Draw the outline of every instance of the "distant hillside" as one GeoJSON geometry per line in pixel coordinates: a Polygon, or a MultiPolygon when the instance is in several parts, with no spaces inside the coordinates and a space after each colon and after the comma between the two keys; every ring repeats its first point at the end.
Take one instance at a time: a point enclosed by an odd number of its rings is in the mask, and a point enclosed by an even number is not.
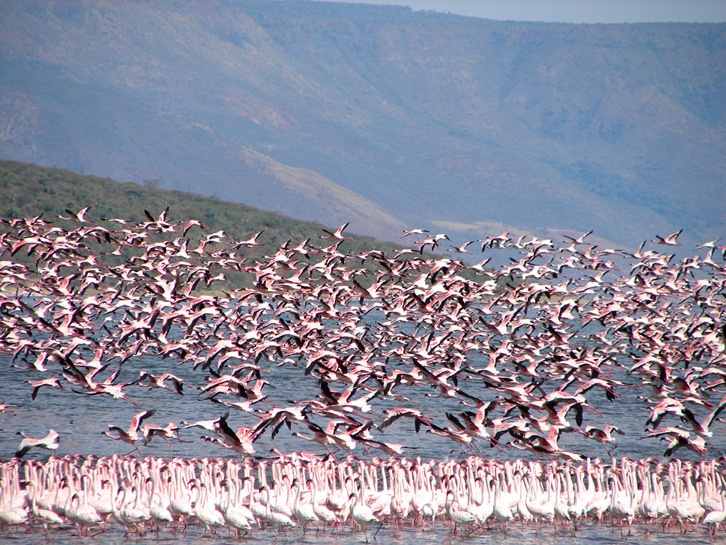
{"type": "Polygon", "coordinates": [[[499,22],[390,7],[308,2],[221,0],[173,2],[10,0],[0,3],[0,156],[127,180],[159,179],[160,187],[181,189],[335,226],[351,221],[350,230],[396,241],[403,226],[435,228],[466,240],[507,231],[553,238],[594,229],[597,243],[636,247],[641,241],[683,229],[682,243],[720,238],[726,231],[726,124],[726,24],[578,25],[499,22]]]}

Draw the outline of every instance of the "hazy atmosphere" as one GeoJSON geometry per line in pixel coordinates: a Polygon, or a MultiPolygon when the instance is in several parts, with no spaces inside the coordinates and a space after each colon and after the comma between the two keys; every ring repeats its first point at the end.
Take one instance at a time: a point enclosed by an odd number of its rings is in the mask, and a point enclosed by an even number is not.
{"type": "Polygon", "coordinates": [[[693,243],[718,238],[726,229],[722,205],[726,196],[724,130],[726,111],[726,23],[678,23],[593,25],[500,21],[413,10],[407,7],[313,2],[217,1],[197,5],[113,2],[3,2],[0,47],[3,62],[0,153],[3,157],[129,181],[158,180],[159,187],[194,192],[335,226],[350,222],[349,231],[398,242],[404,227],[447,232],[457,244],[505,231],[548,237],[593,230],[599,242],[634,249],[644,240],[683,230],[682,239],[693,243]]]}
{"type": "Polygon", "coordinates": [[[496,542],[505,545],[720,542],[726,519],[726,26],[723,2],[518,1],[374,3],[253,0],[5,0],[0,3],[0,542],[27,545],[46,543],[252,543],[424,545],[496,542]]]}
{"type": "Polygon", "coordinates": [[[415,0],[394,2],[389,0],[342,0],[346,3],[355,3],[408,6],[415,10],[433,10],[438,12],[500,20],[596,24],[597,23],[647,23],[670,22],[711,23],[726,22],[726,2],[719,0],[415,0]]]}

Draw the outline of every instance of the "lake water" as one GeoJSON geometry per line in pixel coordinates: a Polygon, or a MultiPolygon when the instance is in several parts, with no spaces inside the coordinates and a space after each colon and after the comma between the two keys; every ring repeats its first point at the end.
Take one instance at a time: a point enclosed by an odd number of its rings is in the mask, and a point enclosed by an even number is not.
{"type": "MultiPolygon", "coordinates": [[[[218,418],[227,409],[207,402],[201,404],[197,388],[204,386],[203,374],[179,365],[173,359],[147,358],[124,365],[119,380],[123,382],[137,379],[139,367],[157,374],[167,371],[180,376],[186,382],[185,395],[138,386],[128,387],[127,392],[140,406],[103,396],[88,396],[47,388],[42,389],[34,401],[30,399],[30,387],[23,382],[36,377],[25,369],[12,366],[11,355],[0,355],[2,378],[0,382],[0,401],[17,405],[11,408],[17,415],[1,414],[0,456],[6,460],[11,458],[21,438],[15,434],[21,430],[34,437],[42,437],[50,427],[61,433],[59,456],[76,453],[103,456],[131,451],[127,445],[101,435],[111,424],[126,429],[133,415],[146,408],[158,411],[149,421],[163,426],[169,422],[192,421],[218,418]]],[[[398,531],[383,524],[376,537],[378,544],[463,544],[484,542],[502,544],[608,543],[621,541],[620,531],[609,524],[582,523],[577,530],[559,531],[556,536],[551,526],[544,524],[536,536],[534,526],[511,525],[505,536],[499,529],[480,529],[473,533],[454,533],[440,519],[433,530],[407,527],[398,531]]],[[[666,445],[654,439],[642,439],[642,425],[648,415],[648,408],[638,396],[647,393],[641,388],[618,388],[621,397],[611,402],[596,390],[588,393],[588,401],[603,412],[603,417],[586,410],[585,425],[602,426],[609,423],[617,425],[627,433],[618,437],[617,455],[637,459],[649,457],[660,458],[666,445]]],[[[238,540],[222,529],[214,538],[193,524],[187,535],[172,537],[170,530],[163,530],[158,539],[155,533],[126,537],[118,526],[110,526],[108,531],[92,540],[104,543],[172,542],[186,544],[246,542],[251,543],[283,542],[340,545],[366,542],[364,534],[345,526],[341,533],[292,530],[284,534],[269,530],[256,530],[250,535],[238,540]]],[[[412,421],[402,419],[383,431],[373,431],[377,439],[410,447],[406,454],[412,458],[444,460],[469,456],[449,440],[423,432],[415,435],[412,421]]],[[[300,380],[301,370],[286,366],[273,368],[272,383],[266,390],[275,404],[285,405],[314,397],[320,393],[315,380],[300,380]]],[[[293,431],[310,435],[305,425],[283,429],[273,441],[268,431],[255,445],[257,457],[274,457],[273,448],[285,453],[304,451],[323,455],[327,452],[320,446],[292,435],[293,431]]],[[[682,536],[677,527],[646,534],[642,524],[635,524],[627,541],[635,543],[688,543],[711,542],[704,526],[682,536]]],[[[184,457],[230,457],[230,451],[200,440],[201,430],[190,429],[180,432],[181,438],[191,443],[173,442],[173,455],[184,457]]],[[[426,415],[438,415],[439,424],[445,424],[444,411],[459,412],[465,409],[458,401],[427,397],[429,388],[406,391],[412,401],[405,405],[420,408],[426,415]]],[[[588,456],[606,458],[605,448],[575,432],[561,436],[562,448],[588,456]]],[[[482,455],[503,461],[518,458],[532,459],[533,455],[516,449],[498,450],[481,441],[476,448],[482,455]]],[[[2,543],[32,544],[45,542],[44,532],[39,529],[29,533],[0,531],[2,543]]],[[[150,446],[140,446],[143,455],[169,458],[169,448],[165,442],[155,439],[150,446]]],[[[74,528],[52,530],[51,538],[54,543],[78,543],[74,528]]],[[[229,420],[231,427],[254,425],[258,420],[254,415],[232,411],[229,420]]],[[[460,385],[468,392],[488,400],[486,390],[474,381],[467,381],[460,385]]],[[[724,435],[719,424],[710,453],[717,457],[723,447],[724,435]]],[[[43,451],[32,451],[27,458],[44,459],[48,454],[43,451]]],[[[637,385],[637,378],[620,373],[618,378],[637,385]]],[[[376,405],[377,411],[396,406],[395,402],[376,405]]],[[[352,453],[368,459],[369,454],[359,447],[352,453]]],[[[679,451],[682,458],[698,459],[691,453],[679,451]]],[[[376,525],[367,534],[372,543],[376,525]]]]}
{"type": "MultiPolygon", "coordinates": [[[[59,454],[94,454],[100,456],[130,452],[129,445],[101,436],[110,424],[127,429],[133,416],[141,411],[155,409],[157,413],[145,422],[162,425],[218,418],[229,410],[231,428],[254,426],[259,421],[258,417],[208,402],[200,402],[199,388],[206,386],[205,373],[192,371],[189,365],[180,366],[174,359],[143,357],[124,365],[117,381],[130,382],[138,378],[138,369],[144,369],[157,375],[170,371],[185,381],[185,395],[158,389],[152,391],[140,385],[128,387],[125,391],[139,406],[102,395],[90,396],[44,387],[33,402],[27,380],[37,380],[39,375],[12,365],[12,355],[0,354],[0,402],[17,405],[12,409],[17,416],[0,413],[0,458],[11,459],[21,439],[16,433],[22,431],[32,437],[43,437],[51,427],[61,434],[59,454]]],[[[583,426],[603,427],[608,424],[617,425],[626,435],[615,435],[618,447],[613,454],[636,459],[662,456],[668,443],[652,438],[643,438],[643,425],[649,414],[649,407],[639,397],[650,393],[642,387],[621,387],[616,390],[622,396],[610,402],[598,388],[588,391],[588,403],[603,413],[603,417],[585,409],[583,426]]],[[[373,432],[377,440],[407,445],[406,456],[442,460],[467,455],[453,442],[422,430],[419,435],[414,432],[412,420],[403,418],[383,430],[373,432]]],[[[301,379],[302,370],[289,366],[272,367],[272,375],[262,377],[272,382],[265,389],[270,401],[281,407],[318,396],[320,391],[316,381],[308,377],[301,379]]],[[[403,406],[417,408],[427,415],[434,416],[440,426],[449,425],[444,412],[456,413],[471,409],[454,400],[425,396],[432,393],[429,388],[410,388],[405,391],[411,402],[376,401],[374,411],[403,406]]],[[[303,424],[289,430],[284,427],[273,441],[268,430],[255,444],[257,456],[270,456],[272,447],[284,453],[301,451],[327,454],[321,446],[291,435],[295,431],[308,436],[313,435],[303,424]]],[[[200,429],[180,430],[180,438],[193,443],[173,442],[173,455],[186,457],[229,456],[230,451],[200,440],[200,429]]],[[[562,433],[560,447],[585,456],[607,458],[607,452],[601,445],[576,433],[562,433]]],[[[520,450],[492,448],[480,440],[476,445],[477,454],[502,460],[533,456],[520,450]]],[[[711,457],[719,457],[726,443],[725,424],[715,423],[713,443],[709,450],[711,457]]],[[[464,390],[485,400],[494,398],[480,382],[466,381],[459,384],[464,390]]],[[[144,455],[168,456],[168,445],[162,440],[155,439],[148,447],[140,446],[144,455]]],[[[616,377],[627,383],[639,384],[639,377],[619,372],[616,377]]],[[[682,458],[699,459],[682,448],[677,454],[682,458]]],[[[366,458],[366,453],[359,446],[352,453],[366,458]]],[[[256,406],[267,411],[272,407],[263,401],[256,406]]],[[[319,418],[319,423],[325,428],[326,421],[319,418]]],[[[575,421],[571,412],[568,418],[575,421]]]]}
{"type": "MultiPolygon", "coordinates": [[[[385,545],[409,544],[430,545],[462,545],[484,543],[498,545],[557,545],[563,543],[579,545],[622,543],[619,530],[606,525],[580,525],[579,530],[554,533],[551,527],[542,527],[536,536],[533,527],[510,526],[505,536],[500,530],[479,530],[471,534],[462,533],[452,534],[451,529],[443,524],[438,524],[434,530],[404,529],[399,532],[384,525],[374,540],[375,527],[368,531],[369,542],[385,545]]],[[[215,537],[204,535],[195,527],[191,527],[188,535],[172,537],[170,532],[162,531],[158,540],[154,532],[141,537],[124,537],[123,531],[112,526],[109,531],[92,539],[82,538],[86,543],[122,543],[126,544],[143,543],[198,545],[213,543],[247,543],[251,544],[276,543],[323,545],[351,545],[366,542],[362,532],[345,529],[340,533],[310,530],[304,535],[302,530],[289,531],[285,533],[255,530],[251,535],[239,539],[228,535],[224,529],[215,537]]],[[[628,543],[662,545],[713,543],[704,527],[686,534],[680,534],[678,528],[646,534],[641,526],[635,526],[631,535],[623,540],[628,543]]],[[[0,537],[4,543],[22,545],[47,542],[41,530],[30,534],[1,532],[0,537]]],[[[53,543],[65,544],[78,543],[80,539],[75,535],[75,529],[51,531],[51,539],[53,543]]],[[[724,542],[723,534],[718,534],[716,542],[724,542]]]]}

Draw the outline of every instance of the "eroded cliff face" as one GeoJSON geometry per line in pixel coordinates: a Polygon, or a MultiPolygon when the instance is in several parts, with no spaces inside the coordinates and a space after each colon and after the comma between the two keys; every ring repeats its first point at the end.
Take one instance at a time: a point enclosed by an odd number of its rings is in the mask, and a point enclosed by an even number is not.
{"type": "Polygon", "coordinates": [[[354,231],[397,241],[404,225],[435,228],[443,224],[465,238],[485,237],[492,225],[542,235],[591,229],[614,244],[637,246],[643,239],[684,228],[683,241],[717,238],[726,228],[722,205],[726,200],[724,118],[726,114],[726,25],[659,24],[647,25],[570,25],[497,22],[386,7],[285,2],[85,2],[15,2],[0,5],[0,156],[129,180],[160,179],[162,187],[184,189],[336,226],[350,220],[354,231]]]}

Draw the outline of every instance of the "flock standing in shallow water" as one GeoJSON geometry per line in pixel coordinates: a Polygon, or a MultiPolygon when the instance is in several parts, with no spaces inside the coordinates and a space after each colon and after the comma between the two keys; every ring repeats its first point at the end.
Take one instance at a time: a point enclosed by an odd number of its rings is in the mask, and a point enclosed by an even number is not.
{"type": "Polygon", "coordinates": [[[620,460],[609,463],[587,459],[584,463],[524,461],[499,463],[473,456],[461,461],[438,462],[395,458],[362,461],[350,457],[337,463],[334,458],[295,454],[268,461],[253,459],[172,459],[120,457],[51,457],[46,463],[13,461],[1,465],[2,488],[0,521],[8,527],[43,527],[46,532],[76,527],[79,535],[94,536],[118,525],[129,535],[188,533],[190,525],[198,525],[203,534],[215,534],[222,528],[241,536],[252,533],[316,529],[339,533],[357,531],[377,533],[385,525],[396,534],[407,526],[433,530],[436,525],[448,525],[450,532],[468,534],[506,531],[513,524],[525,525],[538,534],[548,528],[556,534],[577,532],[578,525],[603,524],[618,525],[623,539],[634,522],[642,523],[645,533],[666,531],[699,532],[700,522],[713,538],[726,517],[724,469],[717,461],[693,463],[620,460]]]}
{"type": "MultiPolygon", "coordinates": [[[[39,217],[6,221],[0,240],[0,347],[28,369],[33,402],[42,403],[43,388],[60,388],[72,395],[106,396],[135,405],[132,388],[139,384],[184,395],[184,382],[171,374],[156,376],[134,365],[144,356],[172,358],[194,370],[203,381],[199,403],[221,404],[219,417],[206,421],[160,425],[148,421],[159,408],[145,408],[130,424],[110,421],[102,431],[137,448],[158,436],[172,443],[181,428],[203,428],[206,441],[244,456],[255,452],[255,442],[264,434],[296,433],[332,452],[360,450],[402,454],[406,445],[383,442],[381,435],[392,424],[445,437],[460,451],[475,454],[487,445],[579,462],[583,454],[566,450],[559,445],[561,433],[575,431],[611,450],[614,431],[637,432],[589,426],[588,416],[607,413],[607,404],[589,402],[594,398],[616,404],[623,388],[645,387],[645,438],[668,439],[667,456],[686,448],[704,457],[715,440],[713,430],[726,403],[725,265],[716,240],[696,248],[705,254],[680,260],[642,245],[635,253],[597,249],[583,234],[558,247],[553,241],[504,234],[481,241],[481,252],[517,252],[520,257],[495,270],[483,268],[490,257],[474,266],[442,256],[424,257],[424,248],[438,248],[447,237],[416,230],[410,234],[427,236],[417,251],[403,250],[393,257],[376,250],[354,255],[345,251],[344,226],[324,236],[331,246],[289,241],[257,261],[245,259],[245,248],[262,246],[260,233],[243,242],[230,241],[223,231],[192,237],[204,227],[197,221],[177,225],[162,215],[137,224],[121,220],[92,223],[87,209],[53,224],[39,217]],[[283,401],[269,398],[277,368],[291,369],[320,392],[315,398],[283,401]],[[418,398],[423,395],[460,403],[460,411],[423,413],[418,398]],[[229,278],[249,278],[252,287],[225,290],[229,278]],[[619,371],[627,371],[628,383],[613,377],[619,371]],[[242,417],[249,425],[236,427],[230,421],[242,417]],[[384,411],[373,410],[382,403],[397,405],[384,411]]],[[[677,245],[677,234],[655,239],[658,248],[677,245]]],[[[448,249],[465,253],[470,243],[448,249]]]]}

